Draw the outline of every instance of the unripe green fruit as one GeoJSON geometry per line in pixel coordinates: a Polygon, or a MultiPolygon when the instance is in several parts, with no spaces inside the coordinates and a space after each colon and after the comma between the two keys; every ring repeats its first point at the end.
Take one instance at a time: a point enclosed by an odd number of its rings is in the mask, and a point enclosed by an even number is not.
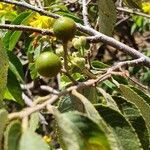
{"type": "Polygon", "coordinates": [[[54,33],[58,39],[65,41],[63,42],[70,40],[74,37],[76,29],[76,26],[74,21],[70,18],[64,17],[60,17],[62,18],[57,19],[55,23],[54,24],[53,29],[54,33]]]}
{"type": "Polygon", "coordinates": [[[84,58],[74,57],[76,58],[74,58],[71,60],[73,64],[81,69],[85,67],[85,64],[86,62],[84,58]]]}
{"type": "Polygon", "coordinates": [[[79,49],[82,47],[86,48],[87,42],[86,41],[86,37],[85,36],[81,36],[78,38],[74,38],[72,41],[74,48],[79,49]]]}
{"type": "Polygon", "coordinates": [[[86,41],[86,37],[84,36],[80,36],[79,38],[81,45],[81,46],[85,47],[87,42],[86,41]]]}
{"type": "Polygon", "coordinates": [[[75,49],[80,49],[81,45],[81,44],[78,38],[74,38],[72,41],[72,43],[75,49]]]}
{"type": "Polygon", "coordinates": [[[41,76],[48,77],[53,77],[57,75],[59,73],[61,69],[61,61],[59,57],[55,54],[51,52],[43,52],[43,54],[42,52],[36,60],[35,65],[35,66],[38,72],[41,76]]]}

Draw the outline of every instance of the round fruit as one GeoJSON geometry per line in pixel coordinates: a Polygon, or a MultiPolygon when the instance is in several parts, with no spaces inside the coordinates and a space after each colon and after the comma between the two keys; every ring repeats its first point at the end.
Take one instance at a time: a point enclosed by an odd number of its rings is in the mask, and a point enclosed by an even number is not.
{"type": "Polygon", "coordinates": [[[57,75],[60,71],[61,67],[61,61],[59,57],[55,54],[51,52],[43,52],[43,54],[42,52],[36,60],[35,65],[35,66],[38,72],[41,76],[48,77],[53,77],[57,75]]]}
{"type": "Polygon", "coordinates": [[[76,26],[74,21],[70,18],[64,17],[60,17],[62,18],[57,19],[55,23],[54,22],[53,30],[57,38],[61,40],[66,41],[70,40],[74,37],[76,29],[76,26]]]}
{"type": "Polygon", "coordinates": [[[71,61],[74,65],[80,67],[78,68],[82,69],[86,66],[85,65],[86,62],[84,58],[76,57],[71,60],[71,61]]]}
{"type": "Polygon", "coordinates": [[[74,48],[79,49],[82,47],[85,47],[86,45],[86,37],[85,36],[81,36],[78,38],[74,38],[72,41],[74,48]]]}

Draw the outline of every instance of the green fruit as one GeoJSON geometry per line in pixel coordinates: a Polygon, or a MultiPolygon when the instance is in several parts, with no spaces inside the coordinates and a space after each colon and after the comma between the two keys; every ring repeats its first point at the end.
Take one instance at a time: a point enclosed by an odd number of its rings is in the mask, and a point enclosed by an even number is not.
{"type": "Polygon", "coordinates": [[[78,38],[74,38],[72,41],[74,48],[79,49],[82,47],[85,47],[86,45],[86,37],[85,36],[81,36],[78,38]]]}
{"type": "Polygon", "coordinates": [[[65,41],[63,42],[70,40],[74,37],[76,29],[76,25],[74,21],[70,18],[64,17],[60,17],[62,18],[57,19],[55,23],[54,24],[53,29],[54,33],[58,39],[65,41]]]}
{"type": "Polygon", "coordinates": [[[81,69],[83,69],[85,66],[86,62],[84,58],[76,57],[71,60],[71,61],[73,64],[81,69]]]}
{"type": "Polygon", "coordinates": [[[48,77],[53,77],[57,75],[59,73],[61,69],[61,61],[59,57],[55,54],[51,52],[43,52],[43,54],[42,52],[36,60],[35,65],[35,66],[38,72],[41,76],[48,77]]]}

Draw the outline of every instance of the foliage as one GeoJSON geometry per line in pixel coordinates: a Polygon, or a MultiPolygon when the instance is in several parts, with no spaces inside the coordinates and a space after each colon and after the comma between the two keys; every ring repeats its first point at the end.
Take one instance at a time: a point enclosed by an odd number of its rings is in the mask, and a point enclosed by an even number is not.
{"type": "MultiPolygon", "coordinates": [[[[64,150],[149,150],[150,146],[150,96],[149,92],[150,78],[150,70],[144,63],[141,68],[141,63],[137,62],[133,64],[133,60],[127,61],[130,56],[120,54],[118,51],[106,46],[110,41],[103,43],[94,43],[97,39],[91,40],[93,33],[102,32],[102,41],[104,36],[116,36],[118,39],[115,24],[117,20],[117,16],[122,16],[115,10],[118,3],[114,0],[100,0],[96,1],[92,0],[85,4],[78,1],[42,0],[37,3],[30,5],[30,0],[24,1],[14,1],[17,5],[12,5],[8,3],[0,2],[0,17],[2,25],[18,25],[21,29],[10,27],[10,31],[4,30],[0,30],[2,42],[0,40],[0,150],[48,150],[60,148],[64,150]],[[42,76],[37,67],[46,66],[46,77],[42,76]],[[109,56],[101,57],[109,53],[115,53],[111,61],[107,61],[109,56]],[[81,19],[81,10],[87,6],[89,15],[83,11],[83,19],[81,19]],[[71,25],[64,25],[59,19],[65,18],[67,24],[71,20],[71,25]],[[56,25],[62,29],[61,34],[55,33],[56,25]],[[40,58],[41,54],[50,54],[50,57],[40,58]],[[29,9],[25,7],[20,7],[17,3],[27,5],[29,9]],[[31,11],[34,4],[38,12],[31,11]],[[123,61],[116,66],[115,61],[123,61]],[[57,20],[58,15],[64,16],[57,20]],[[134,78],[138,78],[142,83],[140,83],[134,78]],[[67,30],[70,26],[74,29],[67,30]],[[85,28],[90,29],[86,33],[85,28]],[[48,63],[44,64],[47,59],[48,63]],[[85,23],[90,22],[90,24],[85,23]]],[[[130,24],[132,34],[127,35],[131,38],[137,31],[148,32],[149,20],[141,16],[133,15],[127,22],[134,24],[130,24]]],[[[149,14],[149,3],[138,0],[123,0],[126,5],[134,10],[142,11],[149,14]]],[[[150,56],[149,52],[140,50],[140,57],[144,52],[146,59],[150,56]]],[[[124,36],[121,40],[126,41],[128,37],[124,36]]],[[[122,44],[117,47],[123,49],[122,44]]]]}

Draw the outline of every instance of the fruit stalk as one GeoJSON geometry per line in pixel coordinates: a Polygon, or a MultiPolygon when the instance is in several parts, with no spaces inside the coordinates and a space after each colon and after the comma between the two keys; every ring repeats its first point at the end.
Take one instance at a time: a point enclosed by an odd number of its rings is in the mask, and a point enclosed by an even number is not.
{"type": "Polygon", "coordinates": [[[68,55],[67,46],[68,42],[63,42],[64,56],[64,68],[66,71],[67,73],[68,71],[68,55]]]}

